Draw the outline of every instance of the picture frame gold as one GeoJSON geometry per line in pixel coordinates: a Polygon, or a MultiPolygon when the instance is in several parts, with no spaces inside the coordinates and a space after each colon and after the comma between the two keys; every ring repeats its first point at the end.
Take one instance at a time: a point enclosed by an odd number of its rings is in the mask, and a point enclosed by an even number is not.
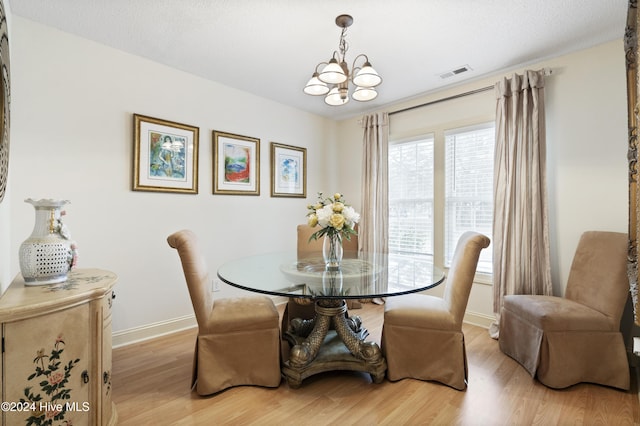
{"type": "Polygon", "coordinates": [[[627,98],[627,124],[628,146],[627,152],[628,168],[628,242],[627,265],[629,277],[630,293],[632,300],[634,322],[636,326],[640,326],[640,250],[637,245],[640,238],[640,187],[638,183],[640,175],[640,168],[638,160],[640,148],[638,134],[640,103],[640,80],[638,70],[640,63],[640,55],[638,51],[638,41],[640,37],[640,27],[638,23],[640,17],[637,12],[637,0],[630,0],[628,4],[624,41],[626,68],[627,98]]]}
{"type": "Polygon", "coordinates": [[[133,172],[133,191],[143,191],[198,194],[198,162],[199,128],[194,126],[138,114],[134,114],[134,149],[133,172]]]}
{"type": "Polygon", "coordinates": [[[260,139],[221,131],[214,130],[212,134],[213,154],[213,194],[230,195],[260,195],[260,139]]]}
{"type": "Polygon", "coordinates": [[[270,151],[271,163],[271,197],[283,197],[306,198],[306,148],[299,147],[272,142],[270,151]]]}

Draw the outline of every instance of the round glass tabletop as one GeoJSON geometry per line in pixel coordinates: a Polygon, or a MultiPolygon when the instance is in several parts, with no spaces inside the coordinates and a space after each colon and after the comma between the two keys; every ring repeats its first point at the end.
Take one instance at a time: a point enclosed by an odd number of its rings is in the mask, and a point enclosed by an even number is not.
{"type": "Polygon", "coordinates": [[[217,275],[224,283],[250,291],[279,296],[316,299],[321,298],[350,298],[355,299],[379,297],[385,297],[422,291],[439,285],[444,279],[443,271],[434,266],[431,257],[416,257],[388,254],[373,254],[361,253],[356,257],[344,257],[339,270],[326,269],[323,257],[314,257],[298,258],[295,251],[288,251],[250,256],[227,262],[218,269],[217,275]]]}

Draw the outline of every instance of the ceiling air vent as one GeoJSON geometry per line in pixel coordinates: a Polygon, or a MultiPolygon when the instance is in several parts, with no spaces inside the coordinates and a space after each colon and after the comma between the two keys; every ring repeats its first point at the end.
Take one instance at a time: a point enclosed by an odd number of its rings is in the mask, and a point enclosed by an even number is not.
{"type": "Polygon", "coordinates": [[[440,78],[442,79],[446,79],[466,72],[472,70],[468,65],[464,65],[454,69],[440,74],[440,78]]]}

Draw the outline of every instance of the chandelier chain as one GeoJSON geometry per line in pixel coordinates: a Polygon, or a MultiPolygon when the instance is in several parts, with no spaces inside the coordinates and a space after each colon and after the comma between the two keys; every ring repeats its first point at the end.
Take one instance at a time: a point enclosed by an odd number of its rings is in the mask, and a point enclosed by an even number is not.
{"type": "Polygon", "coordinates": [[[341,62],[346,61],[346,53],[349,47],[349,46],[346,40],[346,35],[347,29],[346,27],[342,29],[342,30],[339,43],[339,48],[341,56],[341,58],[339,58],[341,62]]]}

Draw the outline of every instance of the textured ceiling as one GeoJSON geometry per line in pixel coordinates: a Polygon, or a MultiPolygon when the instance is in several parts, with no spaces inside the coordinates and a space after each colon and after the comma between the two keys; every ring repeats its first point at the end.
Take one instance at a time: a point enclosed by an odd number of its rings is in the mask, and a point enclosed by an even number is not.
{"type": "Polygon", "coordinates": [[[434,91],[472,79],[621,38],[624,33],[627,9],[627,0],[254,0],[8,0],[13,14],[234,87],[285,104],[334,119],[347,118],[399,100],[434,91]],[[334,24],[335,17],[344,13],[352,14],[354,22],[347,32],[349,47],[346,60],[351,61],[360,53],[365,53],[384,80],[376,100],[366,103],[352,102],[339,108],[324,105],[322,98],[305,95],[302,90],[318,62],[327,61],[338,47],[340,29],[334,24]],[[444,80],[438,75],[467,64],[473,70],[444,80]]]}

